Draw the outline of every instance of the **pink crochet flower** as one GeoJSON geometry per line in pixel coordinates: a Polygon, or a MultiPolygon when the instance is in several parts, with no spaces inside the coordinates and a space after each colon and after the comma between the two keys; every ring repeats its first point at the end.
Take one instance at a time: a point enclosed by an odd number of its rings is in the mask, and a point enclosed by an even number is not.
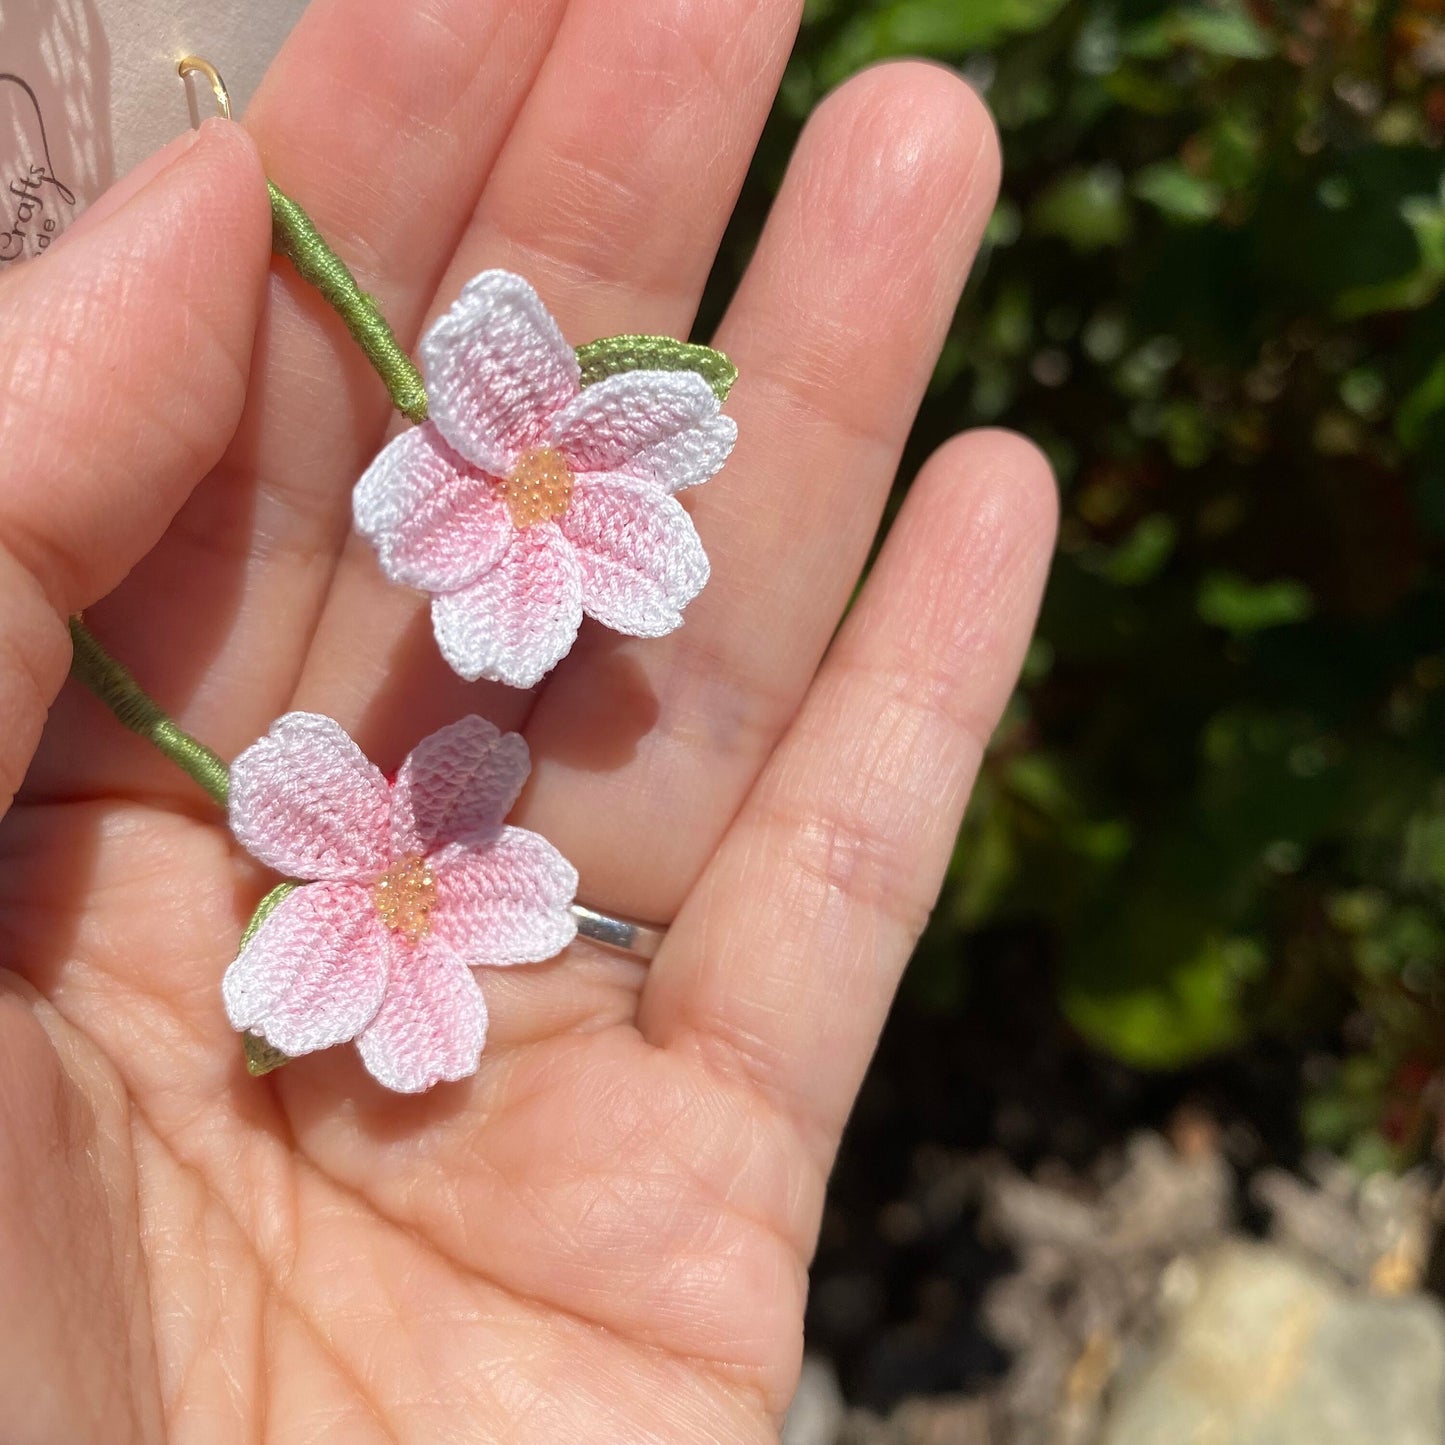
{"type": "Polygon", "coordinates": [[[230,824],[246,850],[273,868],[306,881],[271,912],[226,972],[222,988],[229,1021],[292,1057],[355,1039],[367,1069],[390,1089],[411,1093],[474,1073],[485,1038],[488,1013],[471,965],[507,965],[548,959],[572,942],[576,929],[570,910],[578,875],[554,847],[535,833],[502,825],[530,770],[525,740],[471,715],[429,736],[411,752],[391,785],[334,720],[299,711],[283,717],[231,767],[230,824]]]}
{"type": "Polygon", "coordinates": [[[694,371],[632,371],[611,375],[583,389],[576,355],[528,282],[503,270],[475,277],[420,343],[431,420],[388,443],[357,484],[353,501],[356,527],[377,549],[382,569],[392,581],[431,593],[434,634],[449,664],[468,681],[484,677],[525,688],[536,684],[571,648],[584,612],[621,633],[660,637],[681,624],[681,611],[707,581],[708,562],[692,522],[672,494],[713,477],[730,454],[737,432],[706,381],[694,371]]]}

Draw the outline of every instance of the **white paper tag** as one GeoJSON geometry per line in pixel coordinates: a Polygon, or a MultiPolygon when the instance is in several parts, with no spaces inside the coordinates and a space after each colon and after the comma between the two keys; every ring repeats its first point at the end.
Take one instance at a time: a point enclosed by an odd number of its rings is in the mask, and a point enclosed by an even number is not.
{"type": "Polygon", "coordinates": [[[304,7],[305,0],[250,0],[233,6],[212,0],[54,0],[0,0],[0,265],[42,253],[71,220],[116,179],[193,122],[187,87],[176,72],[177,61],[188,53],[212,61],[223,76],[238,116],[304,7]]]}

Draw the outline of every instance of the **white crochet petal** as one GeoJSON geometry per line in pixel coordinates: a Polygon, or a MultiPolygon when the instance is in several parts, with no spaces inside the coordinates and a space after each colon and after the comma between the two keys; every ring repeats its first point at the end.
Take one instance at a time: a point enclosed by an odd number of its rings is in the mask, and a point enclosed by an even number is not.
{"type": "Polygon", "coordinates": [[[393,939],[390,984],[380,1008],[357,1042],[364,1066],[382,1085],[397,1092],[420,1093],[440,1082],[457,1080],[474,1074],[486,1039],[488,1015],[482,992],[473,974],[448,946],[434,937],[423,937],[415,947],[393,939]]]}
{"type": "Polygon", "coordinates": [[[493,565],[508,545],[515,530],[495,481],[463,461],[446,443],[432,422],[401,433],[380,452],[353,490],[353,513],[356,530],[375,545],[382,570],[392,582],[429,591],[448,591],[465,585],[493,565]]]}
{"type": "Polygon", "coordinates": [[[466,588],[432,598],[433,627],[440,650],[456,672],[468,681],[484,678],[523,688],[533,687],[570,649],[582,619],[581,578],[577,557],[555,523],[546,522],[520,530],[499,563],[466,588]]]}
{"type": "Polygon", "coordinates": [[[578,872],[550,842],[532,831],[504,826],[494,836],[478,842],[451,844],[431,858],[438,891],[432,920],[434,933],[470,965],[498,966],[543,961],[562,951],[576,936],[576,921],[570,911],[578,885],[578,872]]]}
{"type": "Polygon", "coordinates": [[[580,373],[576,356],[533,288],[518,275],[493,269],[470,280],[453,306],[429,330],[419,345],[430,415],[444,438],[465,458],[492,475],[505,475],[520,452],[546,443],[552,416],[578,394],[580,373]]]}
{"type": "Polygon", "coordinates": [[[292,712],[275,721],[267,735],[240,753],[230,769],[229,821],[234,835],[246,850],[281,873],[304,879],[371,878],[389,865],[390,803],[387,781],[336,721],[319,714],[292,712]]]}
{"type": "Polygon", "coordinates": [[[719,401],[705,380],[696,372],[632,371],[609,376],[591,385],[557,414],[551,434],[552,444],[564,452],[578,472],[623,472],[673,492],[710,480],[727,460],[738,436],[735,421],[719,412],[719,401]]]}
{"type": "Polygon", "coordinates": [[[393,854],[429,853],[454,841],[497,829],[515,802],[531,770],[527,742],[517,733],[503,733],[489,721],[473,714],[443,728],[421,741],[402,764],[392,791],[393,854]]]}
{"type": "Polygon", "coordinates": [[[691,518],[675,498],[625,476],[591,476],[577,486],[571,506],[560,524],[575,547],[582,577],[582,602],[586,613],[610,628],[629,635],[651,637],[664,635],[682,624],[681,610],[697,595],[709,577],[709,563],[691,518]]]}
{"type": "Polygon", "coordinates": [[[222,993],[229,1021],[235,1029],[253,1031],[282,1052],[293,1057],[352,1040],[375,1016],[387,985],[389,938],[364,884],[333,881],[305,885],[291,893],[272,911],[227,970],[222,981],[222,993]]]}

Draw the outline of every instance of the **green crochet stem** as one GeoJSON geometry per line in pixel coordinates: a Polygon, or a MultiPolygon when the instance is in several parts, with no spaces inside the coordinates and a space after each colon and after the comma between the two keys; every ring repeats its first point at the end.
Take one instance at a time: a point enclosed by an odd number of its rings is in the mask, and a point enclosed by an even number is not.
{"type": "Polygon", "coordinates": [[[179,728],[141,688],[129,672],[106,652],[78,618],[72,617],[69,625],[73,643],[72,674],[100,698],[124,726],[143,737],[199,784],[224,811],[229,804],[229,768],[215,753],[179,728]]]}
{"type": "MultiPolygon", "coordinates": [[[[69,625],[73,643],[72,674],[99,697],[123,725],[142,736],[192,778],[225,810],[229,802],[229,768],[215,753],[177,727],[135,681],[131,674],[105,651],[79,618],[71,617],[69,625]]],[[[287,1064],[290,1058],[254,1034],[245,1033],[244,1044],[247,1070],[256,1077],[287,1064]]],[[[240,940],[242,949],[273,910],[300,885],[290,879],[275,886],[262,898],[240,940]]]]}
{"type": "MultiPolygon", "coordinates": [[[[123,725],[142,736],[197,782],[224,811],[229,805],[229,768],[215,753],[177,727],[135,681],[131,674],[105,651],[79,618],[72,617],[69,624],[73,645],[71,673],[99,697],[123,725]]],[[[245,1063],[252,1076],[261,1076],[290,1062],[287,1056],[252,1033],[244,1035],[245,1063]]],[[[276,906],[300,885],[289,880],[275,886],[259,903],[239,943],[243,948],[276,906]]]]}
{"type": "MultiPolygon", "coordinates": [[[[341,318],[385,384],[397,409],[418,425],[428,419],[428,406],[422,376],[395,336],[372,298],[362,291],[344,263],[326,243],[304,210],[269,181],[273,222],[273,248],[290,258],[302,278],[315,287],[341,318]]],[[[726,400],[738,370],[726,356],[708,347],[659,336],[625,335],[600,339],[577,349],[584,387],[607,376],[634,369],[695,370],[707,380],[720,401],[726,400]]]]}
{"type": "Polygon", "coordinates": [[[303,209],[268,181],[273,221],[273,249],[289,257],[304,280],[315,287],[339,315],[385,384],[397,409],[418,425],[427,419],[428,409],[422,376],[395,336],[373,299],[362,291],[346,266],[327,244],[303,209]]]}
{"type": "MultiPolygon", "coordinates": [[[[272,213],[274,250],[289,257],[304,280],[315,287],[343,321],[386,386],[396,408],[417,425],[428,420],[428,405],[422,376],[397,339],[372,298],[362,291],[343,261],[330,248],[304,210],[268,180],[272,213]]],[[[692,370],[702,375],[723,403],[737,376],[737,368],[725,355],[708,347],[659,336],[624,335],[600,339],[577,349],[583,387],[619,372],[639,369],[692,370]]]]}

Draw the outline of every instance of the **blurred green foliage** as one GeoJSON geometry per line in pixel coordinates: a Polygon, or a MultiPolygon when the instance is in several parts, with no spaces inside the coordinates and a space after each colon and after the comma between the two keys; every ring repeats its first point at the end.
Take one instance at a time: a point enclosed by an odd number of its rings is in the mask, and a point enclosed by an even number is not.
{"type": "Polygon", "coordinates": [[[1096,1045],[1142,1067],[1177,1066],[1269,1031],[1337,1041],[1314,1078],[1305,1123],[1319,1141],[1366,1152],[1428,1141],[1430,1093],[1445,1061],[1445,45],[1443,0],[1212,0],[814,0],[726,251],[716,295],[741,266],[803,119],[825,91],[867,62],[916,53],[959,67],[990,100],[1006,151],[1004,191],[911,444],[904,480],[933,446],[964,425],[1002,423],[1039,440],[1056,464],[1064,501],[1059,556],[1023,683],[987,760],[939,912],[909,978],[916,997],[957,1009],[979,950],[1046,949],[1066,1015],[1096,1045]]]}

